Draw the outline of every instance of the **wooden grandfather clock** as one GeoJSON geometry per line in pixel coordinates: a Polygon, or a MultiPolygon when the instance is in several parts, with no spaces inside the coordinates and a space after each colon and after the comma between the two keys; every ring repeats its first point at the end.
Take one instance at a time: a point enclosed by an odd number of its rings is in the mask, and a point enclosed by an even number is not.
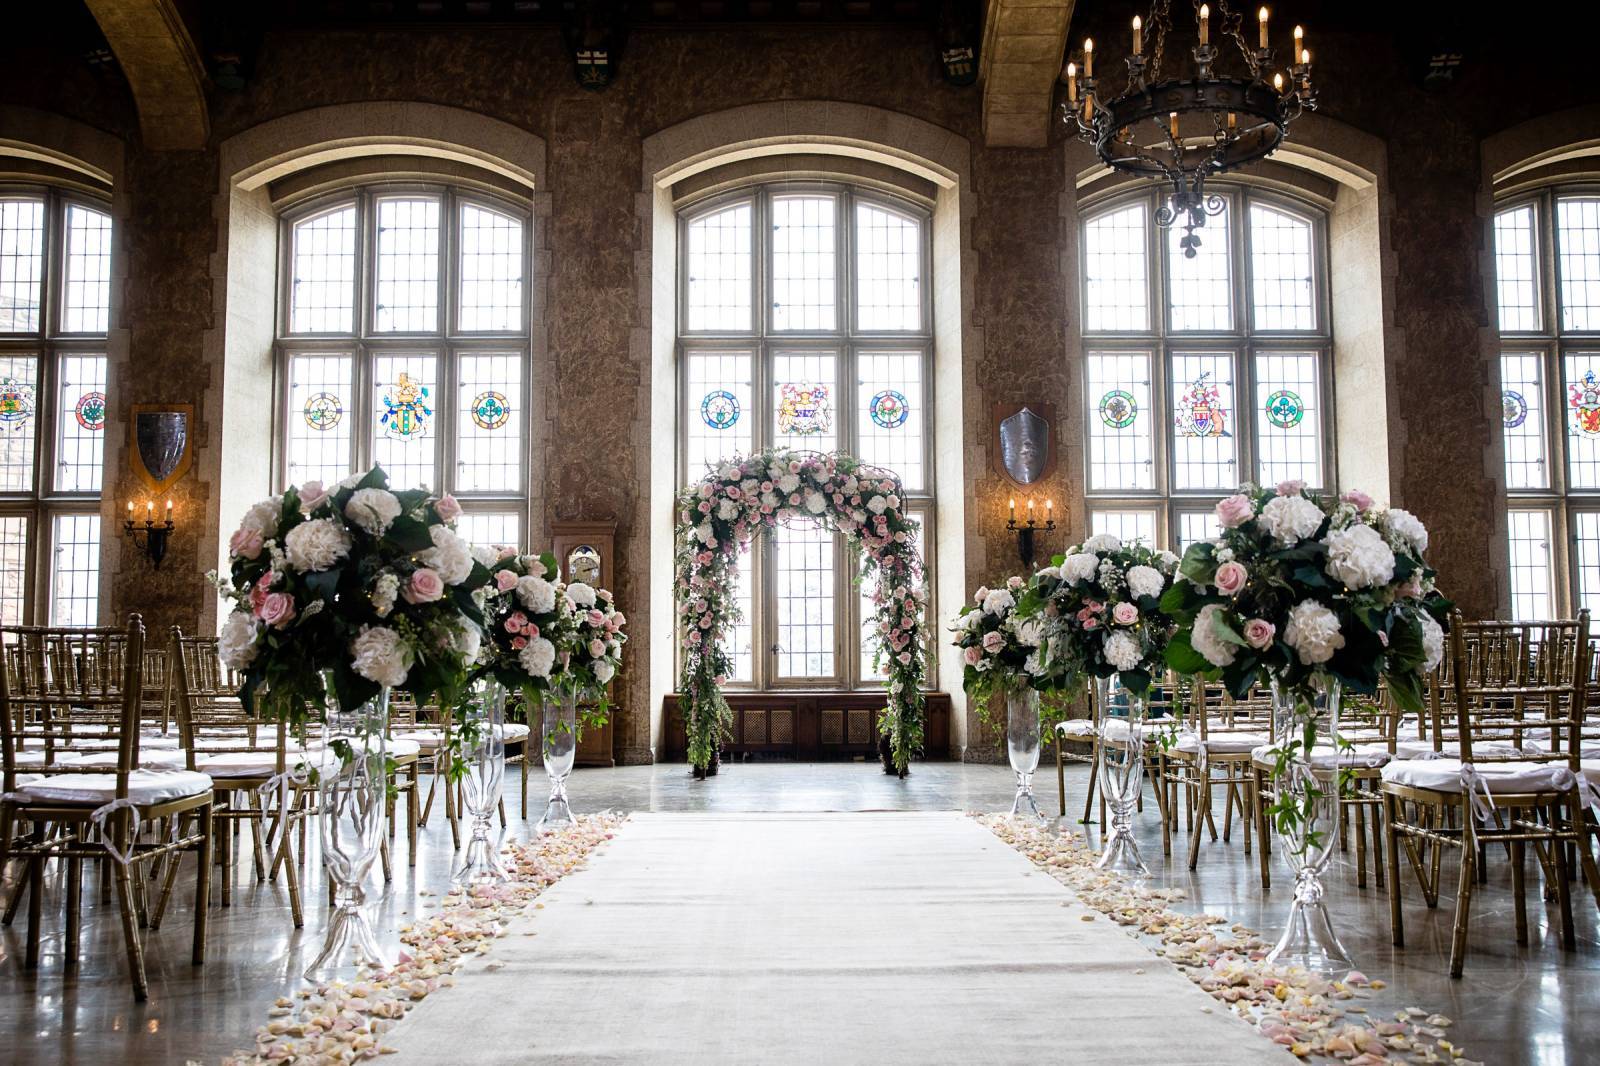
{"type": "MultiPolygon", "coordinates": [[[[552,549],[561,572],[561,579],[568,583],[580,581],[598,588],[612,588],[615,583],[613,565],[616,522],[557,521],[552,523],[552,549]]],[[[615,698],[616,684],[615,680],[606,687],[610,708],[606,724],[599,729],[589,728],[583,731],[575,756],[576,765],[586,767],[611,767],[615,765],[613,751],[614,721],[622,710],[615,698]]]]}

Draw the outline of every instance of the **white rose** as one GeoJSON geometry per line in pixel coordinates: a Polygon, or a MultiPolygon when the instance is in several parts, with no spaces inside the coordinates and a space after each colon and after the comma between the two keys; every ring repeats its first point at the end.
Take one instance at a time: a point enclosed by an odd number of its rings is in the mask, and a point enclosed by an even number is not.
{"type": "Polygon", "coordinates": [[[423,565],[435,569],[448,585],[459,585],[469,577],[473,569],[474,561],[466,541],[443,525],[435,525],[428,528],[434,547],[417,554],[416,558],[423,565]]]}
{"type": "Polygon", "coordinates": [[[222,629],[218,643],[219,657],[224,666],[231,670],[245,670],[255,661],[259,650],[256,641],[260,631],[259,625],[249,613],[239,610],[230,614],[222,629]]]}
{"type": "Polygon", "coordinates": [[[528,642],[519,652],[518,661],[525,672],[534,677],[548,678],[555,660],[556,649],[553,643],[542,637],[536,637],[528,642]]]}
{"type": "Polygon", "coordinates": [[[1286,546],[1291,546],[1314,535],[1325,518],[1320,508],[1306,497],[1299,495],[1286,496],[1275,496],[1265,504],[1258,519],[1262,526],[1275,540],[1286,546]]]}
{"type": "Polygon", "coordinates": [[[519,578],[516,587],[516,595],[525,608],[536,614],[547,614],[554,611],[556,603],[556,593],[554,585],[540,576],[529,574],[519,578]]]}
{"type": "Polygon", "coordinates": [[[1044,624],[1042,619],[1036,616],[1031,616],[1013,627],[1018,641],[1023,646],[1035,648],[1039,647],[1043,641],[1044,631],[1044,624]]]}
{"type": "Polygon", "coordinates": [[[375,583],[370,599],[379,617],[387,617],[394,607],[399,589],[399,581],[397,575],[387,571],[380,574],[375,583]]]}
{"type": "Polygon", "coordinates": [[[704,546],[709,546],[715,543],[716,539],[715,533],[708,519],[695,528],[695,534],[704,546]]]}
{"type": "Polygon", "coordinates": [[[1235,656],[1235,645],[1217,635],[1215,628],[1222,610],[1221,604],[1208,604],[1201,609],[1196,618],[1191,635],[1191,646],[1214,666],[1225,667],[1233,663],[1235,656]]]}
{"type": "Polygon", "coordinates": [[[412,650],[395,630],[384,627],[364,627],[352,643],[350,649],[353,656],[353,669],[364,678],[388,687],[396,687],[405,683],[413,658],[412,650]]]}
{"type": "Polygon", "coordinates": [[[282,495],[276,495],[252,505],[241,522],[240,529],[251,529],[261,533],[264,539],[273,537],[277,533],[282,511],[282,495]]]}
{"type": "Polygon", "coordinates": [[[958,625],[966,631],[970,632],[979,628],[983,619],[983,614],[982,610],[971,610],[960,616],[958,620],[958,625]]]}
{"type": "Polygon", "coordinates": [[[382,536],[401,512],[401,505],[395,494],[383,489],[368,488],[359,490],[352,494],[344,509],[345,515],[354,523],[373,536],[382,536]]]}
{"type": "Polygon", "coordinates": [[[982,603],[982,611],[987,614],[996,615],[1009,610],[1015,606],[1014,596],[1007,590],[1002,588],[989,591],[985,596],[982,603]]]}
{"type": "Polygon", "coordinates": [[[1324,542],[1329,552],[1324,570],[1354,591],[1388,583],[1393,580],[1396,560],[1394,553],[1375,529],[1364,524],[1357,524],[1327,536],[1324,542]]]}
{"type": "Polygon", "coordinates": [[[350,535],[337,520],[329,518],[304,522],[290,531],[285,538],[284,545],[287,561],[293,569],[305,573],[325,570],[347,555],[352,545],[350,535]]]}
{"type": "Polygon", "coordinates": [[[596,681],[602,684],[608,683],[613,677],[615,673],[615,668],[611,662],[605,659],[595,662],[593,670],[596,681]]]}
{"type": "Polygon", "coordinates": [[[1163,592],[1165,581],[1162,574],[1154,568],[1146,565],[1137,565],[1127,570],[1126,577],[1129,589],[1136,597],[1159,597],[1163,592]]]}
{"type": "Polygon", "coordinates": [[[1423,648],[1425,653],[1424,672],[1431,672],[1439,666],[1444,656],[1444,631],[1438,622],[1429,614],[1423,611],[1420,615],[1423,648]]]}
{"type": "Polygon", "coordinates": [[[1111,633],[1106,639],[1103,650],[1106,660],[1120,671],[1132,670],[1138,666],[1142,659],[1142,651],[1136,638],[1124,630],[1118,630],[1111,633]]]}
{"type": "Polygon", "coordinates": [[[481,651],[482,633],[480,627],[463,616],[458,616],[453,626],[452,646],[462,657],[466,664],[471,665],[477,662],[481,651]]]}
{"type": "Polygon", "coordinates": [[[1079,552],[1066,557],[1061,565],[1060,571],[1063,579],[1072,584],[1093,580],[1098,573],[1099,559],[1093,553],[1079,552]]]}
{"type": "Polygon", "coordinates": [[[488,570],[500,561],[500,551],[493,546],[472,544],[470,549],[473,559],[488,570]]]}
{"type": "Polygon", "coordinates": [[[1405,547],[1419,555],[1427,550],[1429,539],[1428,531],[1421,521],[1408,511],[1401,509],[1391,509],[1384,514],[1383,523],[1387,533],[1405,547]]]}
{"type": "Polygon", "coordinates": [[[738,504],[731,500],[725,498],[717,504],[717,516],[723,521],[731,522],[737,517],[740,511],[738,504]]]}
{"type": "Polygon", "coordinates": [[[566,587],[566,596],[569,602],[577,607],[586,608],[593,607],[596,601],[596,596],[593,587],[583,582],[574,582],[566,587]]]}
{"type": "Polygon", "coordinates": [[[1322,603],[1312,600],[1297,603],[1290,611],[1282,637],[1284,643],[1295,650],[1302,663],[1309,665],[1316,665],[1329,661],[1337,650],[1345,645],[1337,615],[1322,603]]]}
{"type": "Polygon", "coordinates": [[[799,486],[800,482],[799,476],[794,474],[786,473],[776,481],[777,487],[784,495],[793,494],[799,486]]]}
{"type": "Polygon", "coordinates": [[[883,496],[875,494],[868,499],[866,503],[867,508],[873,515],[882,515],[888,506],[887,502],[883,496]]]}
{"type": "Polygon", "coordinates": [[[818,492],[811,492],[805,498],[804,503],[805,509],[814,515],[821,515],[825,510],[827,506],[827,502],[824,496],[818,492]]]}
{"type": "Polygon", "coordinates": [[[1061,568],[1053,565],[1042,568],[1037,572],[1037,576],[1046,578],[1061,579],[1061,568]]]}
{"type": "Polygon", "coordinates": [[[1095,553],[1118,551],[1122,546],[1122,542],[1116,536],[1108,534],[1102,534],[1091,537],[1083,543],[1082,550],[1086,552],[1095,553]]]}

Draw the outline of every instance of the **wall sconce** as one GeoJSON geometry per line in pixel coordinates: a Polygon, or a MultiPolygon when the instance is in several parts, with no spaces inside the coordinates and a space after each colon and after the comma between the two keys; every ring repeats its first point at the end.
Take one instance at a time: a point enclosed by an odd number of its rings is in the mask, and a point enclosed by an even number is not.
{"type": "Polygon", "coordinates": [[[1035,502],[1030,497],[1026,502],[1026,519],[1024,523],[1019,523],[1016,516],[1016,507],[1014,497],[1008,501],[1009,519],[1005,529],[1017,533],[1019,556],[1024,567],[1029,574],[1033,571],[1035,555],[1034,535],[1036,531],[1053,532],[1056,527],[1053,518],[1053,500],[1047,499],[1045,503],[1046,519],[1042,525],[1037,522],[1035,516],[1035,502]]]}
{"type": "Polygon", "coordinates": [[[127,516],[124,526],[124,534],[132,539],[134,543],[152,562],[154,568],[158,569],[167,549],[169,537],[174,529],[172,500],[168,499],[165,506],[165,522],[156,523],[153,501],[146,500],[145,520],[142,525],[136,525],[134,518],[134,504],[130,500],[127,505],[127,516]]]}

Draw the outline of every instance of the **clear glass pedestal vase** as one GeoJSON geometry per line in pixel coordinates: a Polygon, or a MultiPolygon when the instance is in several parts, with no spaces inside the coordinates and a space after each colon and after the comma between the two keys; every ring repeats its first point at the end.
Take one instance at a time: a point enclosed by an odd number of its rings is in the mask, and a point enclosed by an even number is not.
{"type": "Polygon", "coordinates": [[[1145,759],[1144,729],[1147,703],[1145,698],[1124,687],[1117,676],[1096,678],[1094,684],[1097,706],[1097,775],[1107,807],[1108,823],[1097,868],[1141,878],[1149,877],[1150,872],[1141,856],[1133,828],[1133,818],[1141,790],[1145,759]]]}
{"type": "Polygon", "coordinates": [[[1272,773],[1277,812],[1268,821],[1279,828],[1283,855],[1295,879],[1294,896],[1285,929],[1266,959],[1273,964],[1299,967],[1324,975],[1341,975],[1354,965],[1333,927],[1324,898],[1323,875],[1339,842],[1341,810],[1337,762],[1331,755],[1338,747],[1340,684],[1329,681],[1322,690],[1304,691],[1273,683],[1273,741],[1276,764],[1272,773]],[[1318,754],[1319,723],[1326,721],[1327,741],[1318,754]]]}
{"type": "Polygon", "coordinates": [[[493,832],[493,820],[500,801],[505,767],[504,716],[507,692],[499,682],[488,678],[477,689],[457,714],[458,758],[463,768],[462,785],[464,806],[471,821],[470,836],[462,862],[451,879],[458,884],[498,883],[510,879],[500,860],[498,834],[493,832]]]}
{"type": "Polygon", "coordinates": [[[1033,795],[1032,778],[1040,760],[1041,730],[1040,719],[1039,692],[1031,688],[1019,687],[1006,690],[1007,728],[1006,726],[1008,762],[1016,775],[1016,792],[1010,814],[1013,818],[1026,811],[1041,821],[1045,819],[1033,795]]]}
{"type": "Polygon", "coordinates": [[[542,836],[574,824],[575,820],[567,797],[566,782],[574,766],[577,738],[577,708],[581,694],[571,691],[546,694],[542,708],[542,754],[544,766],[551,788],[546,808],[535,828],[535,834],[542,836]]]}
{"type": "Polygon", "coordinates": [[[327,676],[327,706],[323,726],[324,757],[317,776],[319,838],[323,865],[330,883],[333,909],[321,951],[305,971],[305,978],[319,982],[357,975],[364,965],[388,969],[391,962],[379,948],[365,909],[367,879],[380,851],[386,824],[388,771],[386,734],[389,688],[382,688],[376,697],[352,708],[339,705],[332,679],[327,676]]]}

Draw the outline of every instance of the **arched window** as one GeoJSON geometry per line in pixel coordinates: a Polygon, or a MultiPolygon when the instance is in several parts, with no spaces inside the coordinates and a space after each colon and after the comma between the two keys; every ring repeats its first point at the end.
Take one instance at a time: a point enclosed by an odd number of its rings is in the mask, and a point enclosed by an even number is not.
{"type": "Polygon", "coordinates": [[[52,189],[0,186],[0,624],[95,625],[99,619],[100,502],[104,452],[111,259],[111,219],[101,203],[52,189]]]}
{"type": "Polygon", "coordinates": [[[279,315],[279,481],[287,485],[316,479],[331,484],[375,463],[382,465],[397,488],[422,487],[455,494],[466,511],[460,523],[465,536],[482,543],[520,544],[528,507],[529,219],[526,212],[496,198],[452,187],[376,185],[317,200],[285,215],[282,225],[279,315]]]}
{"type": "Polygon", "coordinates": [[[1568,186],[1546,190],[1502,204],[1495,215],[1494,231],[1498,300],[1512,612],[1517,619],[1544,619],[1575,612],[1578,607],[1600,613],[1600,188],[1568,186]]]}
{"type": "MultiPolygon", "coordinates": [[[[686,484],[722,458],[774,446],[823,452],[842,451],[898,473],[909,495],[909,508],[923,523],[923,551],[934,544],[930,404],[932,394],[928,216],[919,206],[886,194],[832,184],[787,182],[746,189],[680,211],[679,307],[680,407],[679,475],[686,484]]],[[[740,572],[744,619],[733,640],[736,683],[767,687],[790,685],[856,687],[878,684],[871,640],[862,623],[870,617],[870,590],[859,587],[841,538],[796,522],[758,545],[740,572]]]]}
{"type": "Polygon", "coordinates": [[[1246,481],[1270,484],[1295,478],[1316,489],[1335,485],[1329,436],[1331,389],[1325,222],[1321,212],[1299,202],[1240,187],[1214,187],[1223,208],[1196,233],[1202,241],[1192,258],[1181,249],[1182,226],[1157,227],[1154,213],[1162,202],[1154,191],[1116,199],[1085,211],[1081,234],[1087,501],[1091,533],[1109,533],[1179,550],[1216,532],[1211,512],[1216,501],[1246,481]]]}

